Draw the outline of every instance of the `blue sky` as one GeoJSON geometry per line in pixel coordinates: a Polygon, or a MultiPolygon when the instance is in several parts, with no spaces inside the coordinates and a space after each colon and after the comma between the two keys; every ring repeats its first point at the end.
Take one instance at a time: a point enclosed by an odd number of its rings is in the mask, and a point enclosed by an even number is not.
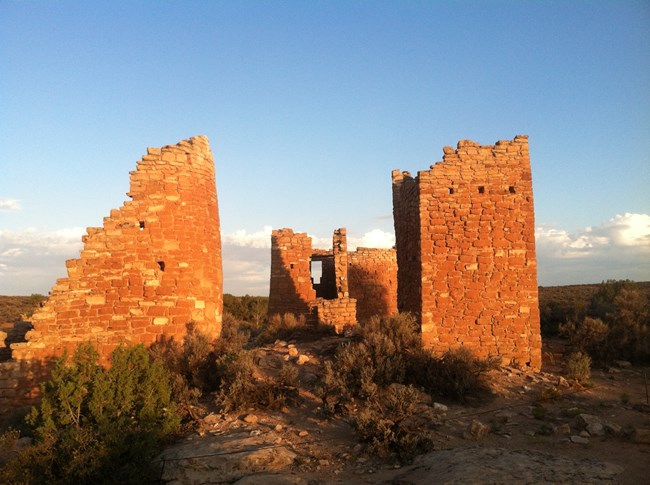
{"type": "Polygon", "coordinates": [[[391,245],[392,237],[390,170],[396,168],[417,172],[442,159],[442,147],[468,138],[486,145],[521,134],[529,134],[536,209],[540,285],[598,282],[608,278],[650,279],[650,4],[646,1],[269,1],[32,2],[0,0],[0,294],[46,293],[57,278],[65,275],[64,259],[77,258],[84,227],[101,226],[103,217],[126,200],[128,173],[149,146],[163,146],[200,133],[209,136],[215,157],[224,249],[225,292],[261,294],[268,292],[270,228],[289,227],[314,235],[315,246],[328,247],[333,229],[347,226],[352,244],[391,245]]]}

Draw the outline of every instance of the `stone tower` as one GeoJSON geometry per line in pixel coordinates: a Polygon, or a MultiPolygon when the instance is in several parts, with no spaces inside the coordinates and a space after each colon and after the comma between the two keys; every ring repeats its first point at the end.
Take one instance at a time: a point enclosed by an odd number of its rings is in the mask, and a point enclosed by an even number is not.
{"type": "Polygon", "coordinates": [[[479,356],[500,355],[506,363],[537,369],[541,367],[541,344],[537,287],[532,180],[527,136],[518,136],[512,141],[499,141],[493,146],[483,146],[468,140],[459,141],[456,149],[444,146],[444,160],[413,176],[395,169],[392,174],[394,222],[395,226],[398,270],[398,309],[415,314],[421,325],[423,344],[441,352],[459,346],[468,347],[479,356]]]}
{"type": "Polygon", "coordinates": [[[149,149],[137,164],[137,170],[130,172],[130,199],[104,219],[103,228],[88,228],[80,258],[66,261],[68,276],[57,281],[44,305],[32,317],[33,330],[26,334],[26,343],[12,344],[12,360],[41,360],[62,354],[65,348],[71,350],[81,342],[92,341],[105,361],[116,345],[139,343],[150,344],[162,336],[182,339],[190,325],[214,338],[220,336],[222,315],[222,267],[220,229],[213,157],[206,137],[200,136],[182,141],[176,145],[149,149]]]}

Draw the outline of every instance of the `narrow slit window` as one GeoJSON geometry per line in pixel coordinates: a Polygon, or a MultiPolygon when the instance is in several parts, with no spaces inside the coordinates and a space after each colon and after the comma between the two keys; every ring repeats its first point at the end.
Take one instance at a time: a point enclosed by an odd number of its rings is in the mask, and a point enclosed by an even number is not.
{"type": "Polygon", "coordinates": [[[453,187],[451,187],[448,189],[448,193],[451,195],[455,193],[453,192],[455,192],[453,187]]]}
{"type": "Polygon", "coordinates": [[[145,226],[145,221],[139,221],[139,228],[140,230],[144,230],[145,226]]]}
{"type": "Polygon", "coordinates": [[[484,194],[485,192],[485,187],[483,186],[479,186],[478,189],[478,193],[480,194],[484,194]]]}
{"type": "Polygon", "coordinates": [[[515,187],[513,186],[509,186],[509,193],[514,194],[516,193],[515,187]]]}
{"type": "Polygon", "coordinates": [[[163,272],[165,271],[165,262],[163,261],[158,261],[157,263],[160,270],[163,272]]]}

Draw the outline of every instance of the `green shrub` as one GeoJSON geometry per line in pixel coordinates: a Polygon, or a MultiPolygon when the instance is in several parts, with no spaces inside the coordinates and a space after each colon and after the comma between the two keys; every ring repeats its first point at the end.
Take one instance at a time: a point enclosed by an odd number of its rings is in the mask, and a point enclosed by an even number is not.
{"type": "Polygon", "coordinates": [[[284,314],[274,314],[269,317],[268,321],[264,327],[258,337],[258,341],[262,343],[267,342],[272,342],[277,339],[281,339],[284,340],[292,338],[305,326],[305,317],[302,315],[297,316],[291,313],[286,313],[284,314]]]}
{"type": "Polygon", "coordinates": [[[361,410],[353,419],[353,423],[361,440],[368,443],[372,451],[380,455],[386,455],[392,452],[398,453],[402,459],[431,450],[433,442],[431,435],[427,430],[419,426],[409,426],[410,422],[414,417],[419,395],[418,391],[412,386],[394,384],[382,393],[381,399],[374,399],[367,401],[361,410]]]}
{"type": "Polygon", "coordinates": [[[609,335],[609,327],[601,319],[597,318],[585,317],[581,323],[577,324],[572,321],[560,326],[560,335],[566,337],[575,348],[583,352],[597,353],[603,350],[609,335]]]}
{"type": "Polygon", "coordinates": [[[379,319],[372,319],[360,329],[359,341],[343,344],[336,352],[332,362],[326,362],[321,385],[317,392],[323,400],[323,407],[326,412],[337,412],[348,401],[355,398],[366,399],[374,398],[382,388],[394,383],[421,386],[432,395],[441,395],[462,401],[471,395],[479,395],[490,388],[486,373],[497,366],[498,362],[493,359],[477,359],[465,348],[454,349],[439,357],[422,348],[418,327],[413,317],[407,314],[379,319]]]}
{"type": "Polygon", "coordinates": [[[578,351],[570,354],[566,363],[567,373],[567,377],[575,380],[581,383],[587,382],[590,379],[591,359],[588,354],[578,351]]]}
{"type": "Polygon", "coordinates": [[[194,410],[201,396],[206,392],[216,391],[219,382],[215,379],[216,367],[215,360],[216,356],[213,342],[204,334],[190,326],[182,344],[174,340],[160,340],[151,346],[150,351],[155,360],[159,360],[167,370],[170,376],[173,401],[177,404],[177,410],[183,418],[189,417],[196,418],[194,410]]]}
{"type": "Polygon", "coordinates": [[[650,307],[648,298],[628,280],[616,281],[611,280],[601,284],[590,300],[588,314],[584,319],[573,321],[561,326],[561,334],[569,339],[575,349],[587,353],[597,361],[606,362],[616,359],[624,359],[636,361],[650,361],[650,307]]]}
{"type": "Polygon", "coordinates": [[[421,349],[414,355],[408,372],[412,382],[423,387],[432,395],[441,395],[462,402],[469,397],[476,397],[487,394],[490,388],[488,376],[489,371],[497,368],[499,364],[499,358],[480,359],[475,357],[470,350],[464,347],[459,347],[450,350],[441,357],[435,357],[429,350],[421,349]]]}
{"type": "Polygon", "coordinates": [[[223,294],[224,316],[227,312],[236,319],[247,323],[254,327],[259,327],[264,324],[268,310],[268,297],[254,296],[247,295],[238,297],[230,294],[223,294]]]}
{"type": "Polygon", "coordinates": [[[242,349],[240,352],[222,354],[217,359],[217,370],[221,383],[216,399],[217,404],[226,412],[236,411],[253,407],[259,407],[273,409],[279,409],[288,404],[297,402],[299,395],[297,388],[297,370],[291,369],[289,364],[285,365],[281,370],[276,380],[268,380],[257,377],[255,371],[255,351],[242,349]]]}
{"type": "Polygon", "coordinates": [[[157,452],[160,441],[177,429],[180,421],[171,398],[171,390],[168,373],[160,363],[152,360],[144,346],[118,347],[111,355],[112,366],[107,370],[97,364],[97,353],[90,343],[79,346],[69,362],[66,355],[56,363],[50,380],[43,385],[42,401],[38,408],[33,408],[27,420],[34,434],[35,444],[21,451],[11,467],[5,467],[1,478],[8,483],[143,483],[151,478],[148,463],[157,452]]]}

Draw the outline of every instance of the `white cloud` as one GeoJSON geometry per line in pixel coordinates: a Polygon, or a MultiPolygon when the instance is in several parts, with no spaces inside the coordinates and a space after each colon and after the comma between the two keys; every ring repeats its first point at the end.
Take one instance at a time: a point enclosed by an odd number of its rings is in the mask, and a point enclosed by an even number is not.
{"type": "Polygon", "coordinates": [[[230,234],[224,235],[223,240],[224,244],[240,247],[261,248],[271,248],[271,240],[272,226],[265,226],[262,230],[249,234],[245,229],[238,230],[230,234]]]}
{"type": "Polygon", "coordinates": [[[19,210],[21,209],[21,205],[19,200],[15,199],[0,199],[0,211],[14,211],[19,210]]]}
{"type": "Polygon", "coordinates": [[[607,279],[630,279],[640,281],[650,280],[650,215],[625,213],[616,216],[596,227],[587,227],[574,233],[545,226],[537,227],[536,235],[539,283],[544,285],[598,282],[607,279]]]}
{"type": "Polygon", "coordinates": [[[81,237],[86,231],[82,228],[71,228],[51,231],[45,229],[30,228],[22,230],[0,230],[0,294],[18,294],[47,293],[57,279],[66,275],[65,260],[77,257],[82,246],[81,237]]]}
{"type": "Polygon", "coordinates": [[[224,284],[224,292],[236,295],[242,295],[246,294],[258,296],[268,296],[270,275],[270,248],[265,248],[236,246],[229,243],[224,243],[222,249],[224,284]]]}
{"type": "Polygon", "coordinates": [[[373,248],[392,248],[395,244],[395,238],[394,233],[384,231],[380,229],[374,229],[374,230],[367,232],[360,238],[352,237],[348,237],[348,247],[351,251],[358,247],[373,248]]]}

